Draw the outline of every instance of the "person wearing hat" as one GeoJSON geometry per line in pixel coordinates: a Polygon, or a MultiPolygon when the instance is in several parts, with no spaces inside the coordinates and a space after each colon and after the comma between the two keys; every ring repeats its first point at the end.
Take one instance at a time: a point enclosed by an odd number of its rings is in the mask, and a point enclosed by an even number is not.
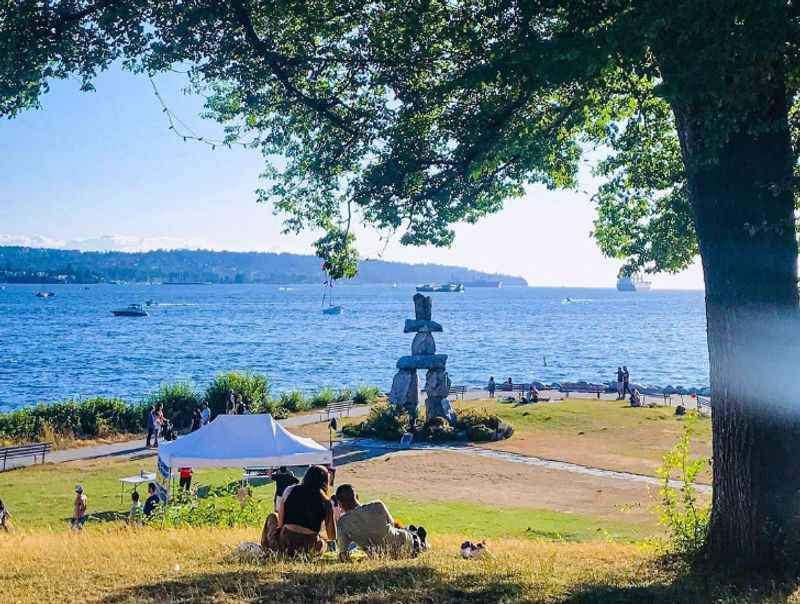
{"type": "Polygon", "coordinates": [[[73,517],[71,521],[71,527],[75,530],[81,530],[86,520],[87,498],[82,485],[78,484],[75,488],[76,496],[74,504],[74,510],[73,517]]]}

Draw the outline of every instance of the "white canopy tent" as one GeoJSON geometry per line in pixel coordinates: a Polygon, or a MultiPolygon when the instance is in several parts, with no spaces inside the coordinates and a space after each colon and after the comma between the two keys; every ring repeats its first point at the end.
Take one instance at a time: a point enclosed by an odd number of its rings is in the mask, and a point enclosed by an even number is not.
{"type": "Polygon", "coordinates": [[[271,467],[311,465],[315,464],[331,466],[333,462],[333,456],[331,451],[313,440],[291,434],[268,414],[252,415],[221,415],[205,426],[175,441],[160,444],[158,449],[159,465],[165,468],[188,467],[271,467]]]}

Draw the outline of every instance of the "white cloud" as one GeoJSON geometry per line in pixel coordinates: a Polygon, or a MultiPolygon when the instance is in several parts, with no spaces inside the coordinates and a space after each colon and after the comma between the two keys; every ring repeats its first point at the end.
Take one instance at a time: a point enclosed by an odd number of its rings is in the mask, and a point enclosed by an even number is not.
{"type": "Polygon", "coordinates": [[[74,249],[84,251],[114,251],[137,252],[158,249],[193,249],[210,247],[204,240],[197,238],[184,238],[164,236],[148,237],[142,237],[127,235],[103,235],[94,237],[59,240],[40,236],[0,234],[0,245],[7,246],[20,246],[65,249],[74,249]]]}

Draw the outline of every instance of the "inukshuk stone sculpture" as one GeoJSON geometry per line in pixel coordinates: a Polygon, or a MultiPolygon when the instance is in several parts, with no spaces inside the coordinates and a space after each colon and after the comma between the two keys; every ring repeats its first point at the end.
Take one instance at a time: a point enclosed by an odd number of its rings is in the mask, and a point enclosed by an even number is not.
{"type": "Polygon", "coordinates": [[[389,398],[391,403],[403,407],[408,413],[414,426],[417,417],[419,401],[417,369],[427,369],[425,388],[426,396],[426,416],[429,421],[436,417],[443,417],[452,423],[454,416],[447,397],[450,387],[450,382],[446,369],[447,355],[437,354],[433,333],[443,331],[442,326],[431,319],[432,303],[431,298],[417,293],[413,298],[415,309],[415,319],[405,321],[404,333],[415,333],[412,345],[412,355],[400,357],[397,363],[398,371],[394,378],[389,398]]]}

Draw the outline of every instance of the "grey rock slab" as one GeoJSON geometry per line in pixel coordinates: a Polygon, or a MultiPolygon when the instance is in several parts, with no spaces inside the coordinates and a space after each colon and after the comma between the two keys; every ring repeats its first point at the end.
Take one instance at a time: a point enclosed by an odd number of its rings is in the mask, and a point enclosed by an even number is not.
{"type": "Polygon", "coordinates": [[[415,308],[415,320],[423,320],[430,321],[432,317],[432,302],[431,297],[418,293],[413,296],[413,300],[415,308]]]}
{"type": "Polygon", "coordinates": [[[451,383],[447,372],[442,369],[429,369],[426,375],[426,381],[424,389],[429,399],[440,399],[448,396],[451,383]]]}
{"type": "Polygon", "coordinates": [[[425,403],[426,411],[427,422],[436,417],[442,417],[446,419],[448,423],[453,424],[455,419],[455,414],[447,398],[428,398],[425,403]]]}
{"type": "Polygon", "coordinates": [[[416,407],[419,403],[418,384],[417,371],[412,369],[401,369],[394,377],[391,390],[389,395],[389,399],[392,404],[405,407],[412,406],[416,407]]]}
{"type": "Polygon", "coordinates": [[[447,355],[436,354],[430,355],[420,355],[402,356],[397,362],[397,369],[444,369],[446,365],[447,355]]]}
{"type": "Polygon", "coordinates": [[[442,332],[443,330],[441,324],[431,320],[421,320],[407,319],[405,322],[404,333],[425,332],[442,332]]]}
{"type": "Polygon", "coordinates": [[[430,332],[420,332],[415,335],[412,344],[412,355],[430,355],[435,354],[436,350],[435,340],[430,332]]]}

